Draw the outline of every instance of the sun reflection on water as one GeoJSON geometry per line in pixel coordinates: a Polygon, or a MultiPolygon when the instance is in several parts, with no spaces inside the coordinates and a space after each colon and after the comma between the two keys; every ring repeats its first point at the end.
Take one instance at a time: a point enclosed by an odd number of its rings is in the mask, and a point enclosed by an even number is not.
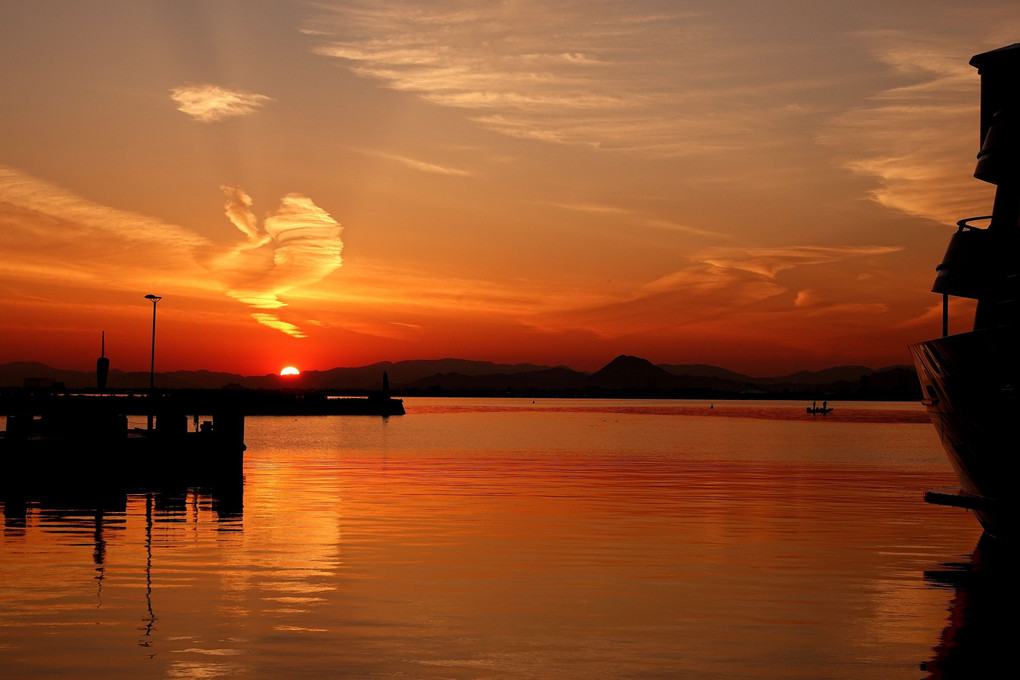
{"type": "Polygon", "coordinates": [[[648,411],[566,408],[529,411],[411,402],[404,418],[252,418],[248,421],[242,502],[199,489],[126,496],[118,507],[74,511],[42,502],[5,506],[0,569],[0,662],[11,680],[37,676],[42,671],[84,677],[267,678],[329,675],[439,677],[503,674],[508,677],[574,677],[646,675],[778,678],[858,678],[862,667],[882,677],[915,677],[946,623],[948,592],[925,585],[923,571],[973,548],[977,532],[970,516],[921,504],[920,492],[953,479],[926,424],[866,420],[819,425],[794,419],[663,414],[656,403],[648,411]]]}

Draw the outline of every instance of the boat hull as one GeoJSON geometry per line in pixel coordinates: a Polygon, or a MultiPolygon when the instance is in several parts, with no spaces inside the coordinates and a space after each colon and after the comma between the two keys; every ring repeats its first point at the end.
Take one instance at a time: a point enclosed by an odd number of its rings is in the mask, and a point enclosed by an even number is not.
{"type": "Polygon", "coordinates": [[[1020,478],[1020,327],[1002,327],[978,330],[919,343],[910,347],[924,397],[923,401],[960,482],[962,505],[971,508],[987,532],[999,538],[1020,539],[1017,508],[1017,483],[1020,478]]]}

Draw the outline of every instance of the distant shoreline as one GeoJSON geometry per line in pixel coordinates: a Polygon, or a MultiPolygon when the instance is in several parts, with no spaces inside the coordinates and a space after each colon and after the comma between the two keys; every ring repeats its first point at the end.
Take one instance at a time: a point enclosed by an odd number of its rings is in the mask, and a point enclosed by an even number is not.
{"type": "MultiPolygon", "coordinates": [[[[361,396],[381,390],[384,374],[394,396],[613,398],[721,399],[918,400],[922,397],[916,374],[910,366],[894,366],[876,370],[861,366],[845,366],[772,377],[752,377],[710,365],[657,365],[638,357],[621,355],[593,374],[565,368],[452,359],[382,362],[366,366],[305,371],[295,376],[264,375],[250,376],[201,370],[154,373],[155,386],[164,389],[269,389],[326,390],[351,396],[361,396]]],[[[64,389],[85,389],[96,386],[96,376],[93,372],[57,369],[35,362],[0,363],[0,386],[64,389]]],[[[146,389],[150,382],[150,373],[118,371],[114,364],[109,373],[109,389],[146,389]]]]}

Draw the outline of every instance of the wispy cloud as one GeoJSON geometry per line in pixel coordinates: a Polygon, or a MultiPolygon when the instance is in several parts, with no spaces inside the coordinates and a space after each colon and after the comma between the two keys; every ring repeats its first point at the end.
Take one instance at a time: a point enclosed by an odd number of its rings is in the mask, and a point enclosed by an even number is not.
{"type": "Polygon", "coordinates": [[[887,247],[836,247],[792,246],[767,248],[709,248],[691,255],[687,264],[673,272],[640,284],[611,288],[570,286],[525,280],[495,281],[439,276],[432,272],[362,262],[347,274],[345,290],[322,297],[321,305],[330,309],[340,304],[345,313],[340,326],[373,336],[386,337],[402,336],[418,327],[414,319],[429,318],[487,320],[516,321],[538,331],[560,333],[580,330],[607,338],[630,334],[659,333],[674,335],[681,329],[710,321],[740,326],[766,312],[778,316],[835,317],[850,311],[871,316],[885,312],[884,304],[871,300],[828,299],[809,292],[800,293],[781,277],[784,272],[820,267],[829,268],[856,259],[888,256],[899,249],[887,247]],[[390,311],[387,322],[375,321],[378,308],[390,311]],[[429,296],[408,297],[408,290],[429,290],[429,296]]]}
{"type": "Polygon", "coordinates": [[[822,300],[810,292],[794,293],[779,275],[790,270],[820,265],[830,265],[858,258],[883,256],[896,252],[899,248],[846,246],[842,247],[788,246],[784,247],[715,247],[693,254],[686,266],[636,287],[627,294],[613,298],[592,299],[589,306],[578,305],[528,317],[528,322],[545,329],[581,328],[609,337],[631,334],[663,333],[674,336],[682,329],[710,322],[736,328],[758,324],[763,313],[772,314],[771,323],[796,317],[838,316],[840,309],[873,315],[888,309],[880,302],[862,301],[822,300]]]}
{"type": "MultiPolygon", "coordinates": [[[[346,285],[343,291],[321,292],[321,301],[325,303],[341,301],[343,305],[406,312],[412,310],[449,313],[455,316],[474,316],[491,314],[512,315],[526,314],[537,309],[553,309],[557,300],[567,299],[575,303],[580,300],[575,289],[554,287],[546,283],[527,279],[500,281],[455,276],[445,272],[438,272],[407,265],[395,266],[391,263],[361,260],[357,269],[345,272],[346,285]],[[428,295],[409,295],[408,291],[428,291],[428,295]]],[[[315,299],[317,294],[314,290],[301,291],[302,298],[315,299]]]]}
{"type": "Polygon", "coordinates": [[[728,67],[746,74],[749,44],[723,41],[703,13],[676,11],[663,13],[626,3],[519,0],[513,2],[469,3],[448,0],[424,5],[413,0],[399,0],[390,3],[348,2],[325,10],[308,31],[318,42],[316,53],[344,62],[353,73],[442,106],[466,109],[477,124],[509,136],[659,156],[685,155],[769,144],[772,138],[762,133],[774,119],[804,115],[804,108],[790,104],[789,95],[806,86],[778,69],[749,87],[745,77],[737,88],[728,67]]]}
{"type": "Polygon", "coordinates": [[[434,174],[463,177],[472,176],[475,172],[427,162],[400,155],[377,151],[365,151],[370,155],[392,161],[418,171],[434,174]]]}
{"type": "MultiPolygon", "coordinates": [[[[5,262],[3,270],[7,275],[42,284],[73,281],[80,285],[102,286],[114,271],[119,280],[145,280],[151,282],[161,274],[150,265],[154,256],[170,272],[183,272],[194,269],[193,253],[210,245],[208,240],[188,230],[145,215],[119,210],[95,203],[51,183],[39,180],[13,168],[0,166],[0,252],[5,262]]],[[[192,271],[177,281],[182,286],[197,285],[192,271]]]]}
{"type": "Polygon", "coordinates": [[[559,208],[572,211],[596,214],[630,214],[629,210],[620,207],[600,204],[588,203],[553,203],[552,205],[559,208]]]}
{"type": "Polygon", "coordinates": [[[901,248],[885,246],[841,246],[837,247],[815,246],[792,246],[788,247],[717,248],[704,251],[698,259],[704,263],[720,269],[744,271],[772,279],[780,272],[799,266],[825,264],[851,258],[889,254],[901,250],[901,248]]]}
{"type": "Polygon", "coordinates": [[[700,236],[712,237],[718,239],[730,239],[729,235],[711,231],[704,229],[674,222],[666,220],[651,218],[646,218],[642,221],[648,226],[657,229],[679,232],[700,236]]]}
{"type": "Polygon", "coordinates": [[[267,313],[257,312],[252,314],[252,317],[259,323],[297,338],[302,338],[307,336],[298,326],[282,320],[275,315],[267,313]]]}
{"type": "MultiPolygon", "coordinates": [[[[341,329],[380,338],[407,339],[436,324],[516,323],[542,332],[583,332],[611,338],[641,333],[672,337],[706,323],[720,332],[745,325],[794,326],[797,318],[839,325],[843,317],[883,317],[882,301],[855,287],[852,298],[832,294],[833,286],[804,282],[834,271],[852,281],[858,267],[845,264],[852,260],[887,257],[897,248],[856,246],[714,247],[690,254],[677,270],[648,280],[610,287],[530,280],[490,280],[454,277],[412,267],[366,261],[346,274],[343,288],[318,285],[342,266],[341,224],[305,195],[289,194],[269,213],[260,218],[251,196],[238,186],[224,186],[224,214],[237,231],[237,243],[224,248],[184,228],[135,214],[113,210],[13,170],[0,167],[0,252],[8,264],[0,275],[0,284],[38,290],[58,286],[103,290],[112,271],[117,272],[117,287],[158,288],[163,295],[176,291],[213,300],[224,296],[245,303],[255,322],[294,337],[304,337],[310,328],[341,329]],[[424,291],[429,295],[409,295],[407,291],[424,291]]],[[[613,216],[616,212],[600,204],[577,204],[613,216]]]]}
{"type": "Polygon", "coordinates": [[[681,224],[671,221],[647,216],[633,210],[617,206],[593,203],[550,203],[553,207],[576,212],[607,216],[618,216],[631,218],[635,223],[652,228],[685,233],[693,235],[723,239],[729,238],[729,236],[693,226],[681,224]]]}
{"type": "Polygon", "coordinates": [[[222,88],[211,84],[197,84],[178,87],[171,90],[171,98],[179,105],[177,109],[201,122],[214,122],[230,118],[248,115],[253,113],[272,100],[266,95],[222,88]]]}
{"type": "MultiPolygon", "coordinates": [[[[893,327],[901,329],[908,329],[923,328],[931,331],[940,327],[943,311],[942,304],[940,302],[926,308],[922,313],[896,322],[893,327]]],[[[952,298],[950,317],[951,332],[958,332],[962,330],[969,330],[976,310],[977,301],[964,298],[952,298]],[[959,331],[955,328],[959,326],[959,331]]]]}
{"type": "Polygon", "coordinates": [[[243,236],[242,242],[226,247],[214,243],[188,229],[139,214],[113,209],[8,167],[0,166],[0,255],[5,262],[0,278],[6,285],[41,287],[64,286],[95,290],[109,287],[172,290],[198,297],[214,298],[226,295],[256,308],[253,318],[260,323],[297,337],[305,336],[297,324],[280,318],[279,310],[287,305],[280,297],[298,293],[313,286],[341,266],[341,227],[330,215],[301,194],[289,194],[261,223],[252,210],[252,199],[239,187],[225,187],[227,217],[243,236]]]}
{"type": "MultiPolygon", "coordinates": [[[[245,242],[214,259],[215,267],[228,275],[228,295],[261,310],[276,310],[286,305],[279,297],[295,289],[317,283],[342,266],[342,226],[307,197],[297,194],[289,194],[282,199],[279,207],[264,220],[261,226],[251,209],[253,200],[239,186],[224,186],[226,216],[246,238],[245,242]]],[[[304,333],[296,326],[266,312],[252,314],[257,321],[297,337],[304,337],[304,333]]]]}
{"type": "Polygon", "coordinates": [[[981,213],[990,205],[991,187],[972,178],[978,139],[977,121],[979,82],[978,72],[967,63],[976,46],[958,37],[879,30],[860,37],[875,57],[895,79],[897,84],[876,93],[861,106],[836,117],[831,128],[819,138],[835,149],[845,167],[858,174],[878,180],[869,197],[885,207],[946,223],[981,213]]]}

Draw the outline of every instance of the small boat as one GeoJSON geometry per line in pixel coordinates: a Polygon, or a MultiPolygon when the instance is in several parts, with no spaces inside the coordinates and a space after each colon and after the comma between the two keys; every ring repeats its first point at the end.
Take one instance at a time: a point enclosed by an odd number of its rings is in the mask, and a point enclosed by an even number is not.
{"type": "Polygon", "coordinates": [[[824,400],[820,408],[817,404],[817,401],[812,402],[812,405],[806,408],[807,414],[816,415],[820,414],[824,416],[833,411],[833,408],[828,406],[827,400],[824,400]]]}

